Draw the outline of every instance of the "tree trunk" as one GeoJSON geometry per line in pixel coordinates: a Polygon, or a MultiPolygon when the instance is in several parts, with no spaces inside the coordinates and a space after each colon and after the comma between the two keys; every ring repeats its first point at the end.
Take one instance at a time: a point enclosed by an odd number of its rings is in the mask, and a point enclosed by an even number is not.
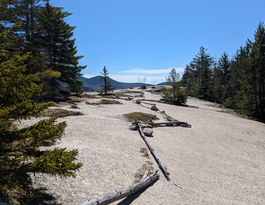
{"type": "Polygon", "coordinates": [[[158,173],[157,175],[158,170],[149,176],[143,179],[139,182],[127,188],[123,189],[119,191],[115,191],[111,193],[86,201],[79,205],[106,205],[113,202],[121,199],[135,193],[151,184],[156,181],[159,177],[158,173]]]}
{"type": "Polygon", "coordinates": [[[144,134],[142,130],[141,125],[143,125],[143,123],[142,122],[138,122],[137,124],[139,128],[139,131],[141,136],[145,142],[149,149],[159,166],[162,171],[167,179],[168,181],[169,179],[168,175],[170,174],[168,170],[167,171],[167,167],[162,161],[155,151],[151,145],[147,140],[145,135],[144,134]]]}
{"type": "Polygon", "coordinates": [[[174,126],[178,126],[191,128],[191,125],[186,122],[177,121],[176,119],[176,121],[168,122],[154,123],[148,123],[146,124],[153,125],[159,125],[174,126]]]}

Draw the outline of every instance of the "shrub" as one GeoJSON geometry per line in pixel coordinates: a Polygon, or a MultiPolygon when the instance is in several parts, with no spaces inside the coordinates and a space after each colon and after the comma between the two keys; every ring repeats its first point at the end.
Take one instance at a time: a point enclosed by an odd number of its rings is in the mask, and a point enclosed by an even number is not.
{"type": "Polygon", "coordinates": [[[139,88],[143,89],[147,89],[146,85],[143,85],[139,88]]]}
{"type": "Polygon", "coordinates": [[[163,100],[164,100],[168,102],[173,102],[173,103],[178,105],[185,104],[187,100],[187,96],[185,92],[186,91],[184,91],[179,88],[175,88],[174,92],[172,88],[168,88],[164,87],[161,89],[163,100]]]}

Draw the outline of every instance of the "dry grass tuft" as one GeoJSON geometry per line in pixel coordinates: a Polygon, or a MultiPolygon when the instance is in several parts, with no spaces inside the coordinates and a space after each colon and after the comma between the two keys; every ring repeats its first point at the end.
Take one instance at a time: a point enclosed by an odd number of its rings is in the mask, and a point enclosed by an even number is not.
{"type": "Polygon", "coordinates": [[[153,163],[149,161],[147,161],[147,163],[142,165],[142,167],[141,168],[137,170],[136,175],[135,173],[134,178],[135,178],[133,184],[134,184],[141,181],[142,178],[146,170],[147,172],[148,170],[148,174],[149,176],[152,172],[153,174],[154,168],[152,165],[153,163]]]}
{"type": "Polygon", "coordinates": [[[46,109],[44,110],[39,114],[43,117],[55,117],[57,116],[62,117],[73,116],[80,115],[84,115],[80,112],[72,111],[61,109],[46,109]]]}
{"type": "Polygon", "coordinates": [[[142,156],[147,158],[148,160],[150,158],[148,154],[148,152],[147,148],[142,147],[140,150],[140,151],[143,155],[142,156]]]}

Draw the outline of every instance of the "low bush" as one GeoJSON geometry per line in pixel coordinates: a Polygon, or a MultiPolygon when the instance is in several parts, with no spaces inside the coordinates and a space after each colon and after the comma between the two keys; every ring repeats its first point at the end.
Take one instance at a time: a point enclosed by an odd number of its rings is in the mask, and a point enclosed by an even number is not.
{"type": "Polygon", "coordinates": [[[179,88],[175,88],[174,91],[172,88],[168,88],[164,87],[161,89],[163,100],[164,100],[168,102],[171,102],[175,104],[180,105],[185,104],[187,100],[187,96],[185,92],[179,88]]]}
{"type": "Polygon", "coordinates": [[[139,88],[143,89],[147,89],[146,85],[143,85],[139,88]]]}

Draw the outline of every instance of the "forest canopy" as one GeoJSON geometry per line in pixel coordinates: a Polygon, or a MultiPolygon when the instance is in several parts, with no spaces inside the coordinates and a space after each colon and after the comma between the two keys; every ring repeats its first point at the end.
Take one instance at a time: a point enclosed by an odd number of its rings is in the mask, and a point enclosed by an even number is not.
{"type": "Polygon", "coordinates": [[[188,95],[193,96],[223,104],[226,107],[234,109],[239,113],[250,116],[263,121],[265,120],[265,30],[264,23],[260,22],[254,34],[254,41],[247,39],[245,46],[241,46],[237,51],[235,56],[230,59],[227,53],[223,53],[221,57],[218,61],[214,61],[213,59],[204,47],[200,47],[200,51],[186,67],[181,81],[186,88],[188,95]]]}

